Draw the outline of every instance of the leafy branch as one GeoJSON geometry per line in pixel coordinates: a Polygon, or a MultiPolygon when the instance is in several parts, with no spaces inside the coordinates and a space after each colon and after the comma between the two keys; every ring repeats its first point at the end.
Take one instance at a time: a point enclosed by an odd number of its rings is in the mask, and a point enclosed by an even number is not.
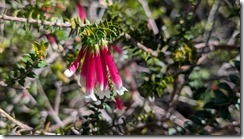
{"type": "MultiPolygon", "coordinates": [[[[100,22],[100,24],[91,24],[93,25],[86,24],[82,24],[79,19],[78,21],[77,19],[75,20],[71,19],[70,22],[61,23],[59,22],[55,22],[43,20],[29,18],[25,18],[13,16],[4,15],[0,15],[0,20],[12,21],[24,23],[41,25],[46,26],[57,27],[66,28],[70,28],[74,29],[70,32],[76,32],[76,34],[80,34],[86,36],[86,44],[93,43],[96,41],[100,41],[102,36],[108,36],[105,38],[109,41],[113,40],[111,39],[117,36],[121,36],[124,34],[120,32],[120,29],[118,27],[114,26],[106,21],[104,22],[100,22]],[[91,34],[95,34],[93,36],[89,35],[91,34]],[[80,27],[85,27],[81,29],[80,28],[80,27]],[[121,35],[119,35],[120,33],[123,34],[121,35]]],[[[129,34],[125,34],[125,37],[127,39],[131,40],[132,44],[136,45],[137,47],[146,52],[150,54],[151,56],[156,57],[158,56],[158,53],[149,48],[133,39],[129,34]]]]}
{"type": "Polygon", "coordinates": [[[4,15],[0,15],[0,20],[14,21],[18,22],[27,23],[34,24],[38,24],[46,26],[52,26],[56,27],[69,28],[71,27],[71,24],[69,23],[64,23],[54,22],[42,20],[35,19],[29,18],[31,19],[18,17],[4,15]]]}

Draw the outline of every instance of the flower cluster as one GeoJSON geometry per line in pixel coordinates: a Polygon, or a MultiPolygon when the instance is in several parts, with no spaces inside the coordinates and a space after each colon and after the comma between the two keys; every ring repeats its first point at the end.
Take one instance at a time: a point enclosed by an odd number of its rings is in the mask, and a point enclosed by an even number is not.
{"type": "Polygon", "coordinates": [[[83,57],[84,59],[83,66],[82,66],[80,74],[82,81],[85,86],[86,90],[86,95],[85,97],[88,101],[90,97],[93,101],[96,101],[97,99],[94,93],[94,89],[95,85],[97,86],[99,90],[102,94],[100,95],[104,95],[104,93],[109,91],[109,76],[113,83],[116,91],[119,95],[123,95],[124,93],[127,89],[123,86],[121,78],[116,66],[114,62],[111,54],[107,46],[103,46],[95,45],[93,46],[88,47],[84,48],[81,48],[77,58],[69,67],[64,73],[67,77],[69,77],[73,75],[79,67],[80,62],[83,57]]]}
{"type": "MultiPolygon", "coordinates": [[[[83,46],[80,50],[78,56],[71,64],[65,72],[64,71],[65,76],[70,77],[74,74],[79,67],[80,63],[81,60],[84,59],[80,74],[81,79],[81,83],[85,86],[86,89],[85,100],[89,102],[90,98],[94,101],[98,101],[94,93],[95,91],[101,99],[105,96],[109,99],[111,93],[109,90],[111,86],[109,85],[109,81],[111,80],[114,88],[111,90],[116,90],[117,95],[123,95],[125,90],[126,91],[128,90],[123,86],[121,78],[116,66],[114,62],[111,54],[107,46],[107,41],[101,40],[99,44],[95,44],[91,46],[83,46]],[[96,91],[95,88],[99,88],[96,91]]],[[[77,7],[79,15],[79,16],[83,22],[86,18],[86,14],[84,10],[84,9],[80,3],[77,3],[77,7]]],[[[115,99],[116,105],[119,110],[123,110],[123,103],[119,97],[115,95],[115,99]]],[[[116,46],[112,46],[112,48],[116,50],[120,53],[122,52],[122,49],[116,46]]]]}

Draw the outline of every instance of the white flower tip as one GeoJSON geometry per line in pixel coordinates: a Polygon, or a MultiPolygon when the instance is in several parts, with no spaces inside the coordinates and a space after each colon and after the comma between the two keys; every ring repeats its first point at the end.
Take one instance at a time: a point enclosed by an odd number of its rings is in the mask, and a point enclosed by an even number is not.
{"type": "Polygon", "coordinates": [[[64,74],[66,77],[70,77],[75,73],[71,72],[68,68],[67,70],[65,70],[64,74]]]}
{"type": "Polygon", "coordinates": [[[54,50],[57,50],[58,49],[58,45],[55,43],[53,43],[52,46],[54,50]]]}
{"type": "Polygon", "coordinates": [[[103,91],[104,89],[104,85],[100,85],[99,89],[101,90],[99,91],[103,91]]]}
{"type": "Polygon", "coordinates": [[[150,97],[149,95],[148,99],[150,102],[154,102],[155,101],[155,97],[150,97]]]}
{"type": "Polygon", "coordinates": [[[90,101],[90,97],[86,96],[85,97],[85,101],[88,102],[90,101]]]}
{"type": "Polygon", "coordinates": [[[121,97],[123,95],[125,91],[129,91],[124,87],[120,87],[122,88],[116,90],[116,91],[121,97]]]}
{"type": "Polygon", "coordinates": [[[87,102],[91,99],[90,98],[94,101],[97,101],[97,99],[94,93],[87,93],[85,97],[86,102],[87,102]]]}

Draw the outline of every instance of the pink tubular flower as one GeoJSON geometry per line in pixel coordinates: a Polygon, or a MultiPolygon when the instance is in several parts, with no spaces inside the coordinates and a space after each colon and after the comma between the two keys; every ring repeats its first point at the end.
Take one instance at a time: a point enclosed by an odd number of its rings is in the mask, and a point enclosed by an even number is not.
{"type": "Polygon", "coordinates": [[[103,87],[105,91],[108,90],[108,77],[107,68],[104,58],[103,60],[103,56],[104,55],[100,54],[101,61],[103,74],[103,78],[104,82],[103,80],[104,86],[105,87],[103,87]]]}
{"type": "Polygon", "coordinates": [[[88,69],[86,72],[86,92],[87,98],[91,98],[95,101],[97,100],[94,94],[95,78],[96,63],[95,62],[95,56],[93,55],[88,51],[87,54],[89,58],[88,69]]]}
{"type": "Polygon", "coordinates": [[[123,87],[121,78],[117,69],[116,65],[114,63],[112,56],[107,47],[103,47],[105,48],[102,48],[101,52],[103,59],[106,63],[107,67],[108,67],[112,82],[113,82],[116,88],[116,92],[120,95],[123,95],[125,90],[126,92],[127,90],[127,89],[123,87]]]}
{"type": "Polygon", "coordinates": [[[47,34],[45,35],[51,44],[51,46],[55,49],[59,48],[58,47],[57,43],[54,37],[50,34],[47,34]]]}
{"type": "Polygon", "coordinates": [[[106,63],[106,64],[108,67],[111,77],[112,80],[116,87],[117,88],[121,88],[122,86],[122,81],[117,69],[114,63],[112,56],[106,47],[105,46],[103,50],[102,48],[101,54],[103,55],[104,60],[106,63]]]}
{"type": "Polygon", "coordinates": [[[85,57],[81,71],[80,75],[82,79],[82,80],[86,80],[87,71],[89,70],[89,66],[90,56],[89,57],[90,53],[87,51],[86,55],[85,56],[85,57]]]}
{"type": "Polygon", "coordinates": [[[95,57],[96,69],[96,80],[98,84],[100,91],[103,91],[104,87],[104,75],[101,59],[101,57],[99,53],[97,53],[96,55],[95,53],[95,57]]]}
{"type": "Polygon", "coordinates": [[[112,45],[112,47],[116,53],[121,54],[122,52],[121,46],[120,48],[117,44],[113,44],[115,45],[112,45]]]}
{"type": "Polygon", "coordinates": [[[81,60],[84,55],[85,51],[85,49],[81,49],[76,60],[74,61],[64,73],[67,77],[71,77],[76,71],[78,68],[81,60]]]}
{"type": "Polygon", "coordinates": [[[122,100],[120,98],[116,96],[115,99],[117,108],[120,110],[122,110],[124,106],[122,100]]]}
{"type": "Polygon", "coordinates": [[[83,22],[86,18],[86,14],[83,7],[82,6],[78,1],[77,5],[79,16],[83,22]]]}

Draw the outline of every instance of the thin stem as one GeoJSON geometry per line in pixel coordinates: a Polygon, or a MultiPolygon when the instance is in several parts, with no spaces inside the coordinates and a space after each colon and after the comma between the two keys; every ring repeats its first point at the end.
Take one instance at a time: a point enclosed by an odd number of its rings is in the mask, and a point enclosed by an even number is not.
{"type": "Polygon", "coordinates": [[[31,129],[33,128],[20,122],[12,117],[3,110],[0,108],[0,114],[2,114],[8,119],[23,129],[29,130],[33,130],[31,129]]]}
{"type": "Polygon", "coordinates": [[[136,45],[142,50],[150,54],[151,56],[156,57],[158,56],[158,53],[157,52],[152,50],[153,49],[148,48],[142,44],[133,39],[129,34],[125,34],[125,38],[128,39],[130,39],[132,43],[132,44],[136,45]]]}
{"type": "Polygon", "coordinates": [[[216,0],[210,12],[207,22],[204,35],[205,43],[207,47],[208,45],[208,43],[210,39],[213,29],[214,25],[215,25],[215,21],[216,15],[220,6],[221,0],[216,0]]]}
{"type": "Polygon", "coordinates": [[[153,18],[147,2],[148,1],[142,0],[138,0],[139,2],[142,6],[144,10],[146,15],[149,19],[149,21],[148,21],[150,26],[151,26],[152,29],[154,34],[155,34],[155,35],[159,33],[159,30],[154,19],[153,18]]]}
{"type": "Polygon", "coordinates": [[[57,82],[55,85],[57,89],[56,94],[54,108],[55,113],[58,114],[59,110],[60,103],[61,99],[62,89],[62,85],[61,87],[62,83],[61,82],[57,82]]]}
{"type": "Polygon", "coordinates": [[[59,126],[63,128],[64,126],[64,125],[57,114],[55,112],[47,96],[46,97],[46,93],[45,93],[39,80],[37,80],[37,81],[40,86],[39,91],[46,101],[46,102],[49,112],[50,115],[59,126]]]}
{"type": "MultiPolygon", "coordinates": [[[[4,15],[0,15],[0,20],[12,21],[25,23],[34,24],[40,24],[46,26],[51,26],[63,28],[70,28],[72,27],[70,22],[60,23],[62,22],[55,22],[43,20],[37,19],[27,18],[12,16],[4,15]]],[[[80,25],[80,27],[87,26],[85,25],[80,25]]],[[[93,33],[92,30],[91,33],[93,33]]],[[[111,27],[113,27],[112,25],[111,27]]]]}
{"type": "Polygon", "coordinates": [[[66,28],[71,28],[71,24],[69,22],[67,23],[61,23],[48,21],[44,21],[36,19],[32,19],[32,18],[30,19],[18,17],[9,16],[5,15],[0,15],[0,20],[16,21],[19,22],[34,24],[41,24],[45,26],[52,26],[66,28]]]}

